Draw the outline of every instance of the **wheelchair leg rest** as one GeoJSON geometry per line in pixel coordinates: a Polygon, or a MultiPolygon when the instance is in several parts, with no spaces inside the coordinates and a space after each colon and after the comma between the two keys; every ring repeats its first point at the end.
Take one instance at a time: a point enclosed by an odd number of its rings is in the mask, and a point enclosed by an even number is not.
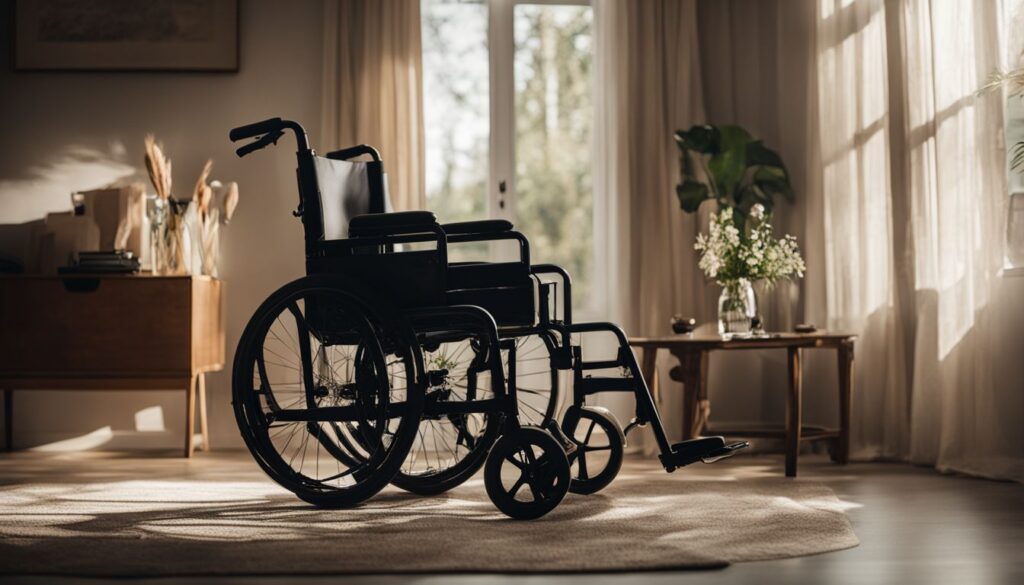
{"type": "Polygon", "coordinates": [[[699,461],[706,463],[712,463],[731,456],[750,444],[745,440],[727,444],[722,436],[714,436],[693,439],[672,445],[671,453],[664,453],[659,457],[666,470],[671,471],[677,468],[686,466],[699,461]]]}

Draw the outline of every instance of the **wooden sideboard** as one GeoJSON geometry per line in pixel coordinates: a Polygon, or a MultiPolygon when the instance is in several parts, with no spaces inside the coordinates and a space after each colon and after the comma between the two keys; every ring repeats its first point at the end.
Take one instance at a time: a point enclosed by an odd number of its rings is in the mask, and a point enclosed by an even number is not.
{"type": "Polygon", "coordinates": [[[14,392],[48,390],[181,390],[186,394],[185,457],[193,454],[197,400],[203,449],[210,449],[206,410],[205,373],[222,370],[224,362],[224,286],[221,280],[199,276],[151,276],[147,275],[55,276],[0,276],[0,387],[4,393],[6,448],[12,449],[14,424],[14,392]]]}

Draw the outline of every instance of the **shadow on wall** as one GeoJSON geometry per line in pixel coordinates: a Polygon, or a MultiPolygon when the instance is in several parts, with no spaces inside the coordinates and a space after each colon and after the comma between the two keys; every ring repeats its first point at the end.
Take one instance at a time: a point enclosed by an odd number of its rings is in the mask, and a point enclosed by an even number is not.
{"type": "Polygon", "coordinates": [[[47,162],[30,166],[5,168],[9,165],[0,163],[0,176],[6,177],[0,181],[0,198],[4,203],[4,223],[21,223],[44,218],[47,213],[70,210],[70,194],[75,191],[123,186],[133,182],[149,180],[141,174],[138,164],[129,164],[127,147],[120,141],[113,141],[104,149],[82,145],[69,145],[51,157],[47,162]]]}

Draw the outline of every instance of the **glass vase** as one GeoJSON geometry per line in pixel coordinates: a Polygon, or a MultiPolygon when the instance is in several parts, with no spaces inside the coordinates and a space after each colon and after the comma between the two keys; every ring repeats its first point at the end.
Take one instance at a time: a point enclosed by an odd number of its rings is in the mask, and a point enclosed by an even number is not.
{"type": "Polygon", "coordinates": [[[150,261],[153,275],[181,275],[190,273],[191,244],[188,226],[185,216],[192,202],[155,198],[147,210],[150,227],[150,261]]]}
{"type": "Polygon", "coordinates": [[[755,321],[758,315],[756,297],[752,283],[745,279],[725,283],[718,302],[718,330],[720,335],[737,336],[750,336],[753,332],[755,321]]]}

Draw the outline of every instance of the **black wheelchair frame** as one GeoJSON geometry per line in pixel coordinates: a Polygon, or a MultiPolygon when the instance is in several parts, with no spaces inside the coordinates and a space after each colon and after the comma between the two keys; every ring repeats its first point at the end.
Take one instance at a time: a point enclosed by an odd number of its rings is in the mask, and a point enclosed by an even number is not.
{"type": "MultiPolygon", "coordinates": [[[[519,505],[499,487],[493,488],[490,476],[485,477],[490,497],[504,513],[517,518],[536,518],[556,506],[564,494],[568,464],[552,464],[554,447],[564,450],[567,463],[578,445],[562,431],[583,416],[600,417],[619,453],[615,469],[600,481],[587,485],[588,476],[572,478],[580,493],[593,493],[606,485],[617,473],[626,436],[636,428],[650,425],[664,467],[668,472],[698,461],[711,462],[731,455],[747,445],[743,442],[727,444],[722,437],[705,437],[675,444],[670,443],[653,399],[622,329],[610,322],[575,323],[572,318],[572,281],[567,271],[553,264],[531,264],[529,240],[505,221],[496,220],[440,225],[429,212],[386,212],[381,202],[371,202],[367,213],[350,218],[348,238],[326,240],[321,207],[323,203],[312,149],[303,128],[296,122],[275,118],[233,129],[229,134],[230,140],[256,139],[236,150],[239,157],[275,143],[288,129],[294,134],[297,146],[299,204],[293,214],[303,221],[307,275],[311,278],[343,276],[346,288],[362,298],[386,298],[387,312],[398,312],[396,320],[423,339],[456,331],[471,335],[481,350],[475,368],[490,373],[495,396],[489,399],[424,402],[420,416],[455,416],[479,413],[499,416],[500,437],[519,437],[519,444],[496,443],[491,450],[512,452],[526,444],[538,445],[542,453],[533,474],[543,469],[548,483],[559,484],[550,497],[534,492],[534,506],[519,505]],[[446,280],[454,265],[449,265],[447,244],[509,240],[519,243],[519,264],[528,272],[537,306],[530,305],[528,323],[513,291],[506,297],[481,299],[480,305],[448,303],[446,280]],[[548,439],[520,424],[517,393],[515,339],[535,335],[546,343],[552,369],[573,371],[572,398],[561,427],[553,420],[545,421],[544,429],[558,443],[553,447],[548,439]],[[586,406],[588,396],[605,392],[632,392],[635,398],[635,416],[623,431],[608,413],[586,406]],[[584,362],[580,345],[573,345],[573,336],[592,333],[612,334],[619,345],[615,359],[584,362]],[[406,244],[433,244],[433,250],[395,251],[406,244]],[[629,375],[622,377],[593,377],[592,372],[613,369],[629,375]],[[557,316],[558,301],[551,297],[561,283],[562,319],[557,316]],[[501,350],[508,353],[508,376],[502,371],[501,350]],[[499,314],[509,316],[501,326],[494,316],[499,314]],[[385,255],[389,270],[380,269],[385,255]]],[[[274,413],[274,420],[304,420],[310,425],[329,420],[334,412],[351,413],[351,406],[289,412],[286,408],[274,413]]],[[[325,154],[327,159],[346,160],[368,155],[374,164],[369,181],[379,181],[380,157],[375,149],[363,145],[325,154]]],[[[422,392],[428,372],[419,364],[417,392],[422,392]]],[[[314,370],[308,348],[302,358],[307,371],[314,370]]],[[[351,449],[335,455],[352,459],[351,449]]],[[[337,424],[348,424],[339,413],[337,424]]],[[[491,473],[491,453],[485,476],[491,473]]],[[[532,447],[525,456],[532,462],[532,447]]],[[[412,404],[411,391],[405,405],[412,404]]]]}

